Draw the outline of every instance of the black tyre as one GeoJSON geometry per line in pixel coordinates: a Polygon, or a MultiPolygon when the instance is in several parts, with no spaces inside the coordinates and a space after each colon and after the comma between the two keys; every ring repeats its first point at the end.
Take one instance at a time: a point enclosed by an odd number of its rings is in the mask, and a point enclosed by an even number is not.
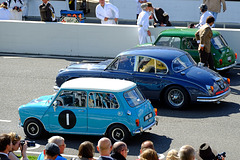
{"type": "Polygon", "coordinates": [[[122,125],[113,125],[108,129],[107,134],[107,135],[110,139],[110,140],[114,142],[119,141],[127,141],[130,136],[130,134],[126,127],[122,125]]]}
{"type": "Polygon", "coordinates": [[[40,137],[40,135],[41,137],[44,131],[44,129],[42,125],[38,120],[34,119],[30,119],[28,120],[24,123],[24,131],[27,137],[31,138],[32,139],[36,139],[40,137]]]}
{"type": "Polygon", "coordinates": [[[189,98],[187,93],[182,87],[176,86],[172,86],[168,88],[165,93],[164,96],[165,103],[169,106],[174,109],[179,109],[185,107],[186,107],[189,102],[189,98]]]}

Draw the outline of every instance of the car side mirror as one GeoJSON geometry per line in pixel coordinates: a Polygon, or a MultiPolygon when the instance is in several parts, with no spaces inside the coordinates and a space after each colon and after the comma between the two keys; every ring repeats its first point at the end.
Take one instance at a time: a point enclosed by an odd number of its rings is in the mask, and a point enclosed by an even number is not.
{"type": "Polygon", "coordinates": [[[54,112],[56,112],[57,105],[58,105],[57,101],[55,101],[54,100],[53,105],[54,112]]]}

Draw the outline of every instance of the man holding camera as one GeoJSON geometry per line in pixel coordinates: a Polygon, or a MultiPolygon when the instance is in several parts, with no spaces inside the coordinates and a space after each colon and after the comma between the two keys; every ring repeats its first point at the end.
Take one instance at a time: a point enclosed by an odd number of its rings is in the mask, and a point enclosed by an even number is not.
{"type": "Polygon", "coordinates": [[[10,136],[12,143],[12,148],[8,155],[9,155],[9,159],[12,160],[19,160],[20,157],[15,154],[14,151],[17,151],[20,147],[21,152],[21,156],[22,156],[21,160],[28,160],[26,153],[28,145],[27,146],[27,141],[23,140],[21,140],[21,137],[17,134],[13,132],[10,132],[8,135],[10,136]]]}

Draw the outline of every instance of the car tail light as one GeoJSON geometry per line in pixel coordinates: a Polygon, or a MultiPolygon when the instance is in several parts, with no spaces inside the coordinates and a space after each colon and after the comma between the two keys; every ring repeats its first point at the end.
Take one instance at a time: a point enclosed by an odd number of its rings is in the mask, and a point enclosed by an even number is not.
{"type": "Polygon", "coordinates": [[[137,120],[136,118],[135,122],[137,127],[138,127],[140,123],[138,118],[137,120]]]}
{"type": "Polygon", "coordinates": [[[156,117],[157,115],[157,108],[154,108],[155,114],[156,117]]]}
{"type": "Polygon", "coordinates": [[[235,53],[235,59],[237,59],[237,53],[235,53]]]}
{"type": "Polygon", "coordinates": [[[229,85],[230,83],[230,78],[227,78],[227,81],[229,85]]]}
{"type": "Polygon", "coordinates": [[[220,65],[222,65],[222,59],[219,60],[220,65]]]}

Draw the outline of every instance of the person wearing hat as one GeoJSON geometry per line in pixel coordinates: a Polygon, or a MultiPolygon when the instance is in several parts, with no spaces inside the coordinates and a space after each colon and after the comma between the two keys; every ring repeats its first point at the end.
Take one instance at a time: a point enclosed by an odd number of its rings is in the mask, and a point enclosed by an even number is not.
{"type": "Polygon", "coordinates": [[[48,143],[45,147],[45,151],[44,149],[45,154],[44,159],[48,159],[55,160],[60,153],[60,150],[57,144],[53,143],[48,143]]]}
{"type": "MultiPolygon", "coordinates": [[[[216,158],[218,154],[217,151],[210,147],[211,146],[207,143],[203,143],[199,148],[199,150],[197,152],[196,159],[199,160],[215,160],[215,158],[216,158]]],[[[224,158],[225,157],[221,156],[221,159],[224,160],[224,158]]]]}
{"type": "Polygon", "coordinates": [[[138,19],[137,20],[137,24],[139,28],[138,27],[139,39],[139,44],[142,44],[147,43],[147,36],[151,36],[151,32],[149,30],[149,8],[147,3],[142,3],[141,5],[142,11],[139,15],[138,19]]]}
{"type": "MultiPolygon", "coordinates": [[[[66,147],[65,141],[63,137],[59,136],[53,136],[48,139],[48,143],[55,143],[57,146],[58,144],[58,146],[60,150],[60,152],[56,159],[57,160],[68,160],[60,155],[63,154],[66,147]]],[[[45,158],[44,152],[43,152],[39,155],[37,160],[44,160],[44,156],[45,158]]]]}
{"type": "Polygon", "coordinates": [[[152,16],[154,20],[154,27],[161,26],[172,26],[172,25],[169,20],[169,17],[168,13],[164,12],[165,11],[161,8],[153,8],[153,7],[151,2],[147,2],[149,8],[152,13],[151,17],[152,16]]]}
{"type": "Polygon", "coordinates": [[[7,6],[7,2],[3,2],[0,6],[0,20],[10,20],[10,11],[9,11],[7,6]]]}
{"type": "Polygon", "coordinates": [[[202,15],[201,15],[200,19],[199,24],[198,24],[194,27],[198,27],[199,28],[205,24],[206,24],[206,21],[207,17],[212,16],[213,16],[208,10],[208,8],[206,4],[201,4],[199,8],[201,12],[202,15]]]}
{"type": "Polygon", "coordinates": [[[110,3],[106,3],[105,0],[99,0],[99,4],[97,5],[95,10],[96,16],[97,18],[101,20],[101,24],[116,24],[118,20],[119,16],[119,11],[117,7],[110,3]]]}

